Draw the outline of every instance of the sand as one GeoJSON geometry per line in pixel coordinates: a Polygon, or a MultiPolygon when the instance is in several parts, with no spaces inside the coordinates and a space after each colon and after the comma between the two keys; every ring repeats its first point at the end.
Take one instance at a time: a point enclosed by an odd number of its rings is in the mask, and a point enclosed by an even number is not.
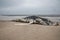
{"type": "Polygon", "coordinates": [[[60,26],[47,26],[34,24],[21,23],[17,22],[0,22],[0,40],[60,40],[60,26]]]}

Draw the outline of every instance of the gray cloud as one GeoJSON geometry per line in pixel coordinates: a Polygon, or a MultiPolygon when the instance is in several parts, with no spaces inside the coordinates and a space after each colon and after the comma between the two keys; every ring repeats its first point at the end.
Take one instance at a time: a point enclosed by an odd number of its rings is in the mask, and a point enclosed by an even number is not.
{"type": "Polygon", "coordinates": [[[22,1],[23,0],[0,0],[0,7],[4,8],[5,7],[9,7],[16,6],[20,3],[21,5],[22,1]]]}
{"type": "Polygon", "coordinates": [[[46,14],[60,14],[60,0],[0,0],[0,14],[43,14],[41,15],[46,14]]]}

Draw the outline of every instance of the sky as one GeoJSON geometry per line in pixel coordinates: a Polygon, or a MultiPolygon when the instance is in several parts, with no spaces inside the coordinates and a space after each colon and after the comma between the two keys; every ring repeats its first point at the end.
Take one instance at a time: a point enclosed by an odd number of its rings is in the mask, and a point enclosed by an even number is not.
{"type": "Polygon", "coordinates": [[[0,0],[0,15],[60,15],[60,0],[0,0]]]}

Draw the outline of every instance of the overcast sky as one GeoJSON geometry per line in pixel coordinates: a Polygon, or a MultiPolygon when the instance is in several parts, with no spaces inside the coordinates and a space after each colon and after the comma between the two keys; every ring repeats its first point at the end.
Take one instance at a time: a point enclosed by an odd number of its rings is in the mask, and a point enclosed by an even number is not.
{"type": "Polygon", "coordinates": [[[25,14],[29,15],[33,15],[35,14],[38,15],[36,14],[40,15],[38,14],[43,15],[50,15],[55,14],[53,15],[57,14],[60,15],[60,0],[0,0],[0,15],[5,14],[6,15],[10,15],[11,14],[16,15],[17,14],[18,15],[20,14],[27,15],[25,14]]]}

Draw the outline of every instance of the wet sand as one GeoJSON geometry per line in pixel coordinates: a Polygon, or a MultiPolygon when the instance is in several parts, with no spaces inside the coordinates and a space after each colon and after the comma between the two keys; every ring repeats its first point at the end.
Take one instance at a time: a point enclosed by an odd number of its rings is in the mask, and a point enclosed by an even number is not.
{"type": "Polygon", "coordinates": [[[60,26],[46,26],[33,24],[28,24],[15,22],[0,22],[0,40],[60,40],[60,26]]]}

